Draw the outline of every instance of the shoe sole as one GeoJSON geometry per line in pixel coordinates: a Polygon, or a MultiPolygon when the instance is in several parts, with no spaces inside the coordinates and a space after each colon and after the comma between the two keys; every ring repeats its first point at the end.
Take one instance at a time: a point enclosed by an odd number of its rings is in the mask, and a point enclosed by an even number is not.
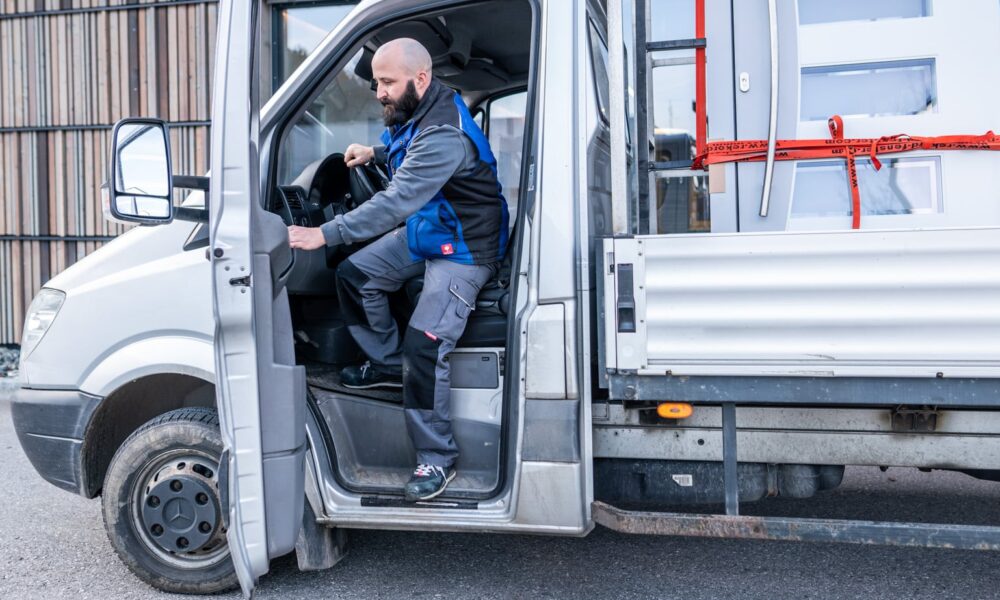
{"type": "Polygon", "coordinates": [[[424,501],[432,499],[438,496],[444,492],[448,485],[456,476],[457,472],[452,472],[446,479],[444,485],[433,493],[429,495],[421,497],[415,498],[406,497],[407,501],[415,502],[424,501]]]}
{"type": "Polygon", "coordinates": [[[384,382],[375,383],[366,385],[353,385],[341,382],[344,387],[351,389],[371,389],[381,387],[400,389],[402,388],[402,383],[384,382]]]}

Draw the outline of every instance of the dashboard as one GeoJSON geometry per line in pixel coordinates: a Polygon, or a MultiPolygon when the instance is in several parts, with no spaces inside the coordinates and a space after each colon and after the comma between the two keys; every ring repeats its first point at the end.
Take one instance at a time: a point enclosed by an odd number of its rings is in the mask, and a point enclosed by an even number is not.
{"type": "Polygon", "coordinates": [[[350,173],[344,162],[343,154],[335,153],[307,165],[290,184],[278,186],[277,191],[273,196],[269,210],[281,216],[286,225],[297,225],[305,227],[317,227],[330,220],[336,215],[347,211],[351,198],[350,173]]]}
{"type": "MultiPolygon", "coordinates": [[[[280,216],[285,224],[306,227],[318,227],[340,214],[348,211],[352,200],[349,169],[345,165],[342,154],[336,153],[307,165],[291,183],[278,186],[272,197],[268,210],[280,216]]],[[[308,251],[294,250],[294,261],[287,285],[290,293],[313,295],[335,294],[335,277],[332,271],[349,252],[343,246],[308,251]]]]}

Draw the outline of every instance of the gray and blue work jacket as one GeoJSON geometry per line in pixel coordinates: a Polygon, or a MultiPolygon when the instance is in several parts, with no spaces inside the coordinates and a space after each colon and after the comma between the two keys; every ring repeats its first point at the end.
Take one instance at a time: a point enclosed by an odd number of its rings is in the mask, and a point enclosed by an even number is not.
{"type": "Polygon", "coordinates": [[[409,250],[415,259],[441,258],[464,264],[491,264],[503,259],[508,241],[509,212],[497,176],[497,164],[486,137],[472,118],[460,95],[433,79],[409,121],[404,124],[387,129],[381,138],[385,145],[375,147],[375,160],[387,164],[390,174],[390,185],[353,211],[336,217],[321,227],[328,245],[359,242],[384,233],[406,218],[409,250]]]}

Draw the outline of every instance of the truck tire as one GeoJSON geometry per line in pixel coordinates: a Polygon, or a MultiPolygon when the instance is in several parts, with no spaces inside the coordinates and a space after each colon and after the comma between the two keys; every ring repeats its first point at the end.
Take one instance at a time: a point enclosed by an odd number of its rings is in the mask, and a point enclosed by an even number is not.
{"type": "Polygon", "coordinates": [[[205,408],[183,408],[160,415],[143,425],[128,437],[113,457],[105,478],[102,497],[104,523],[110,542],[125,565],[139,578],[155,588],[173,593],[206,594],[230,589],[238,583],[226,540],[223,512],[218,487],[219,458],[223,450],[217,415],[214,410],[205,408]]]}

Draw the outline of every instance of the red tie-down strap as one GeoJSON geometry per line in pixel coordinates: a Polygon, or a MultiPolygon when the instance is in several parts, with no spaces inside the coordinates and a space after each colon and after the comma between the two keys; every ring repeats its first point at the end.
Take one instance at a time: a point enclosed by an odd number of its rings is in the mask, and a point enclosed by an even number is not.
{"type": "MultiPolygon", "coordinates": [[[[983,135],[962,135],[923,137],[900,134],[878,138],[843,138],[844,127],[842,117],[834,115],[828,122],[832,139],[792,140],[780,140],[776,142],[775,160],[801,160],[839,158],[846,160],[852,200],[852,229],[859,229],[861,215],[860,196],[855,156],[868,154],[876,171],[882,167],[878,155],[903,153],[921,150],[985,150],[1000,151],[1000,137],[990,131],[983,135]]],[[[747,140],[749,141],[708,142],[705,150],[694,159],[692,169],[701,170],[709,165],[732,162],[750,162],[765,161],[768,144],[766,140],[747,140]]]]}

